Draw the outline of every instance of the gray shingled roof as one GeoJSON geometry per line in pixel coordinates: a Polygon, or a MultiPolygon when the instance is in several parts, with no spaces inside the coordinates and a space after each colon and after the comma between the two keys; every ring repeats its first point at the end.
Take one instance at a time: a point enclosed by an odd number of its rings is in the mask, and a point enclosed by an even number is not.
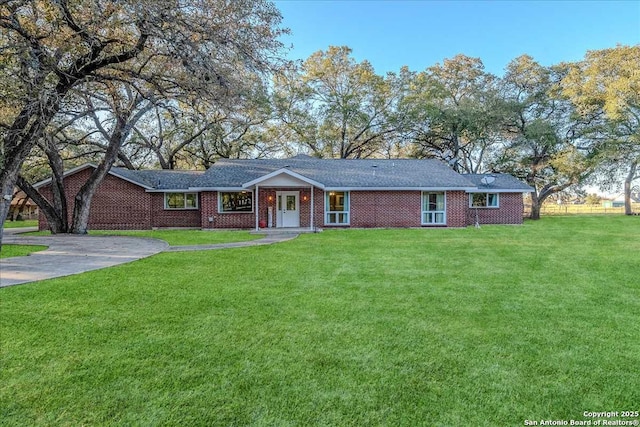
{"type": "Polygon", "coordinates": [[[521,192],[528,192],[533,191],[533,188],[509,174],[489,173],[491,174],[465,174],[464,177],[468,179],[480,191],[486,190],[487,191],[495,190],[521,192]],[[482,177],[491,176],[496,180],[489,184],[484,184],[482,181],[482,177]]]}
{"type": "Polygon", "coordinates": [[[116,175],[149,189],[162,190],[187,190],[192,186],[192,182],[204,173],[200,171],[163,170],[132,170],[116,167],[112,167],[111,172],[116,175]]]}
{"type": "Polygon", "coordinates": [[[250,160],[220,160],[199,178],[194,180],[192,186],[198,188],[240,187],[246,183],[283,168],[320,183],[329,188],[471,188],[476,186],[462,176],[455,172],[443,163],[433,159],[423,160],[400,159],[392,160],[370,159],[349,160],[341,159],[318,159],[305,156],[298,156],[288,159],[250,160]]]}
{"type": "Polygon", "coordinates": [[[193,171],[159,170],[132,170],[116,167],[111,170],[113,174],[151,190],[180,190],[218,188],[240,188],[245,184],[281,169],[285,169],[321,184],[326,188],[390,188],[432,188],[436,189],[457,188],[469,191],[499,191],[530,192],[532,188],[511,175],[505,174],[489,174],[496,179],[490,184],[483,184],[481,180],[488,174],[459,174],[440,161],[432,159],[415,160],[411,159],[360,159],[356,160],[340,159],[318,159],[303,155],[287,159],[235,160],[222,159],[205,172],[193,171]]]}

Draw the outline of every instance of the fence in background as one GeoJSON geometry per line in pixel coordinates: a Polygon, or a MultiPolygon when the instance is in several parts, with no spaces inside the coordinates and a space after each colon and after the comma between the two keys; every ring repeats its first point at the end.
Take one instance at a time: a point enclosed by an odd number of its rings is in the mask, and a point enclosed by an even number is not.
{"type": "MultiPolygon", "coordinates": [[[[553,204],[546,204],[542,206],[541,212],[541,216],[548,215],[577,215],[584,214],[582,215],[597,214],[624,214],[624,207],[604,207],[601,205],[581,205],[565,204],[561,205],[553,204]]],[[[632,203],[632,208],[633,212],[640,212],[640,203],[632,203]]],[[[529,217],[531,206],[526,204],[525,203],[524,216],[529,217]]]]}

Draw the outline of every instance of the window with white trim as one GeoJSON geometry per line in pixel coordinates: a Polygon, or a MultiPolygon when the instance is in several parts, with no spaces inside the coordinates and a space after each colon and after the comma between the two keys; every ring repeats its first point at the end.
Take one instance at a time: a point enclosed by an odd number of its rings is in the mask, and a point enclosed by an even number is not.
{"type": "Polygon", "coordinates": [[[164,193],[165,209],[169,210],[174,209],[198,209],[198,197],[197,193],[190,193],[172,192],[170,193],[164,193]]]}
{"type": "Polygon", "coordinates": [[[499,208],[499,200],[498,193],[470,193],[469,198],[469,206],[473,208],[499,208]]]}
{"type": "Polygon", "coordinates": [[[422,192],[422,216],[421,223],[424,225],[442,225],[446,224],[446,197],[444,192],[422,192]]]}
{"type": "Polygon", "coordinates": [[[250,191],[241,191],[237,192],[218,192],[219,202],[219,213],[248,213],[253,212],[253,193],[250,191]]]}
{"type": "Polygon", "coordinates": [[[331,191],[325,193],[325,225],[349,225],[350,221],[349,217],[350,215],[350,194],[346,191],[331,191]]]}

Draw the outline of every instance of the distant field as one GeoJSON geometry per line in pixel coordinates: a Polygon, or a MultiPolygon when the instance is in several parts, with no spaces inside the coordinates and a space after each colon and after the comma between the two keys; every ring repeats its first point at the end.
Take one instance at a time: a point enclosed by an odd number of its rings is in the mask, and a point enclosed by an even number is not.
{"type": "MultiPolygon", "coordinates": [[[[610,207],[606,208],[601,205],[590,205],[582,204],[584,205],[565,204],[561,205],[553,204],[544,204],[541,210],[541,215],[591,215],[614,214],[624,214],[624,207],[610,207]]],[[[640,212],[640,203],[633,203],[632,208],[634,212],[640,212]]],[[[525,212],[529,213],[529,208],[525,206],[525,212]]]]}

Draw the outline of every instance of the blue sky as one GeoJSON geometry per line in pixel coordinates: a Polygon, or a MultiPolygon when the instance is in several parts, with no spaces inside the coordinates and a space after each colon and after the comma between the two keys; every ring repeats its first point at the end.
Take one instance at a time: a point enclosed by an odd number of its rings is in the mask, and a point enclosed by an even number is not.
{"type": "Polygon", "coordinates": [[[282,39],[288,45],[293,44],[289,59],[305,59],[315,51],[324,50],[331,45],[347,45],[353,49],[352,55],[357,61],[368,60],[379,74],[399,70],[404,64],[414,71],[419,71],[460,53],[482,59],[487,71],[501,75],[508,62],[526,52],[543,65],[550,65],[565,61],[576,61],[582,59],[586,51],[613,47],[617,44],[633,45],[640,43],[640,0],[612,1],[428,1],[424,0],[404,1],[335,0],[331,1],[305,0],[281,0],[273,2],[283,15],[283,26],[290,28],[293,34],[282,39]]]}

